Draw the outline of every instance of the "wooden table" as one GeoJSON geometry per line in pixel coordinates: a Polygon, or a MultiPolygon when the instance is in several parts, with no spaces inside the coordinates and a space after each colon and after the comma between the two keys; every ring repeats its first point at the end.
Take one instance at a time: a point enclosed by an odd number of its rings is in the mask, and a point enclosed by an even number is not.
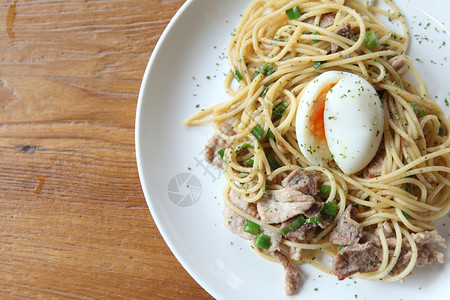
{"type": "Polygon", "coordinates": [[[140,186],[135,159],[134,134],[135,111],[141,80],[150,55],[166,25],[184,1],[180,0],[85,0],[67,1],[45,0],[0,0],[0,173],[0,298],[72,298],[207,299],[211,298],[188,274],[177,261],[164,242],[151,217],[140,186]]]}

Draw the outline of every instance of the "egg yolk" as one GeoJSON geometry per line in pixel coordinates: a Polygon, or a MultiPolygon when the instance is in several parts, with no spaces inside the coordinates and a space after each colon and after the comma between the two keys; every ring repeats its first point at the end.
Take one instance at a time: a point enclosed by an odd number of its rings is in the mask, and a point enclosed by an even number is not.
{"type": "Polygon", "coordinates": [[[319,140],[327,142],[326,141],[324,121],[324,114],[326,97],[329,91],[333,88],[336,83],[332,83],[325,87],[321,92],[317,98],[313,106],[311,113],[309,117],[309,124],[310,132],[319,140]]]}

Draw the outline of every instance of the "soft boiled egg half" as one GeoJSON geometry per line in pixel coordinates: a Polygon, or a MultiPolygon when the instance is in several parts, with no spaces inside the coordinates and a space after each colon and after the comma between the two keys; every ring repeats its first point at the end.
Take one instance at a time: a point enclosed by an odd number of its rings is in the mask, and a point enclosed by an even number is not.
{"type": "Polygon", "coordinates": [[[320,75],[308,84],[301,95],[296,120],[296,135],[302,153],[309,162],[315,165],[326,166],[332,159],[346,175],[358,172],[368,165],[377,152],[383,135],[384,117],[382,103],[377,92],[368,81],[357,75],[345,72],[335,71],[329,71],[320,75]]]}

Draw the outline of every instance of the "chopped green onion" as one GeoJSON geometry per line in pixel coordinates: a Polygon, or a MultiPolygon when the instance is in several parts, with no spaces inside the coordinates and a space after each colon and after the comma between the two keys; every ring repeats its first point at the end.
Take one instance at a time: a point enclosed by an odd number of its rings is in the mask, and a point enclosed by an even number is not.
{"type": "Polygon", "coordinates": [[[262,96],[265,96],[268,90],[269,90],[269,86],[265,86],[263,92],[262,91],[262,96]]]}
{"type": "Polygon", "coordinates": [[[281,103],[274,107],[272,113],[273,119],[272,121],[274,122],[278,120],[283,116],[286,111],[286,107],[284,103],[281,103]]]}
{"type": "Polygon", "coordinates": [[[321,186],[320,189],[320,193],[325,194],[329,194],[331,191],[331,186],[321,186]]]}
{"type": "Polygon", "coordinates": [[[240,72],[238,71],[240,70],[235,70],[233,73],[234,76],[238,82],[243,78],[240,72]]]}
{"type": "Polygon", "coordinates": [[[259,141],[261,140],[264,134],[264,130],[259,127],[258,125],[254,125],[256,126],[251,130],[251,134],[259,141]]]}
{"type": "Polygon", "coordinates": [[[413,110],[419,110],[420,109],[418,105],[415,103],[410,103],[410,107],[411,106],[413,110]]]}
{"type": "Polygon", "coordinates": [[[406,219],[412,218],[411,217],[409,214],[402,210],[402,212],[406,219]]]}
{"type": "Polygon", "coordinates": [[[425,117],[427,115],[425,111],[421,109],[420,108],[416,103],[410,103],[410,104],[413,109],[413,110],[418,111],[420,116],[423,117],[425,117]]]}
{"type": "Polygon", "coordinates": [[[254,73],[254,78],[256,78],[260,73],[257,69],[254,73]]]}
{"type": "MultiPolygon", "coordinates": [[[[312,41],[313,43],[317,43],[321,41],[320,40],[314,39],[312,41]]],[[[319,35],[321,34],[317,31],[316,30],[315,32],[311,34],[315,35],[319,35]]]]}
{"type": "Polygon", "coordinates": [[[249,166],[253,166],[254,164],[254,160],[255,159],[251,158],[247,160],[246,164],[249,166]]]}
{"type": "Polygon", "coordinates": [[[305,223],[309,224],[310,223],[319,223],[323,221],[322,217],[319,215],[317,216],[311,217],[305,220],[305,223]]]}
{"type": "Polygon", "coordinates": [[[264,63],[264,64],[260,66],[258,70],[260,74],[261,73],[262,73],[268,76],[269,75],[273,74],[275,71],[275,67],[274,69],[271,65],[270,67],[267,63],[264,63]]]}
{"type": "Polygon", "coordinates": [[[276,140],[276,138],[273,132],[269,129],[267,134],[269,138],[271,138],[275,140],[276,140]]]}
{"type": "Polygon", "coordinates": [[[258,235],[255,241],[254,245],[262,249],[266,249],[265,250],[269,249],[269,248],[271,244],[270,239],[271,238],[266,235],[262,233],[258,235]]]}
{"type": "Polygon", "coordinates": [[[367,48],[372,51],[378,46],[378,39],[374,31],[370,30],[371,31],[367,31],[365,35],[363,45],[367,48]]]}
{"type": "Polygon", "coordinates": [[[305,217],[302,215],[300,215],[290,224],[285,227],[281,228],[280,231],[281,234],[284,235],[299,228],[305,221],[305,217]]]}
{"type": "Polygon", "coordinates": [[[270,166],[273,169],[271,170],[275,170],[282,166],[275,160],[275,159],[271,154],[267,154],[267,156],[266,156],[270,166]]]}
{"type": "Polygon", "coordinates": [[[420,109],[419,112],[420,116],[423,117],[427,116],[427,114],[424,110],[420,109]]]}
{"type": "Polygon", "coordinates": [[[223,161],[224,151],[225,153],[225,148],[221,148],[218,152],[218,154],[223,161]]]}
{"type": "Polygon", "coordinates": [[[247,143],[243,143],[243,144],[239,146],[239,149],[246,148],[253,148],[255,147],[251,144],[247,143]]]}
{"type": "Polygon", "coordinates": [[[286,107],[284,103],[281,103],[279,104],[273,108],[273,114],[279,115],[280,116],[284,115],[284,114],[286,111],[286,107]]]}
{"type": "Polygon", "coordinates": [[[284,38],[280,39],[273,39],[273,41],[281,42],[285,42],[287,40],[284,38]]]}
{"type": "Polygon", "coordinates": [[[296,6],[290,9],[286,10],[286,13],[289,19],[292,20],[299,18],[301,15],[301,14],[300,10],[298,6],[296,6]]]}
{"type": "Polygon", "coordinates": [[[323,208],[323,212],[328,215],[333,216],[333,217],[337,215],[338,207],[338,205],[329,202],[325,202],[323,208]]]}
{"type": "Polygon", "coordinates": [[[313,66],[315,68],[313,69],[318,69],[319,67],[323,62],[318,61],[316,62],[315,62],[313,66]]]}
{"type": "Polygon", "coordinates": [[[407,183],[406,186],[406,190],[408,193],[412,193],[412,189],[411,184],[407,183]]]}
{"type": "Polygon", "coordinates": [[[254,234],[258,234],[260,229],[260,225],[249,220],[246,220],[244,226],[243,231],[254,234]]]}
{"type": "Polygon", "coordinates": [[[338,250],[339,251],[343,250],[345,247],[348,247],[348,245],[343,245],[339,247],[338,250]]]}

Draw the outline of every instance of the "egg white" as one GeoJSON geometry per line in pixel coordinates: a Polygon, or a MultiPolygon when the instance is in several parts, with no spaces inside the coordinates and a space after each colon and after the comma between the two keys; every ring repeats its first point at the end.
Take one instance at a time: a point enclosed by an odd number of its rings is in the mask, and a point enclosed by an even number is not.
{"type": "Polygon", "coordinates": [[[296,120],[296,133],[301,152],[311,164],[324,166],[333,160],[345,174],[351,174],[360,171],[370,162],[377,152],[382,138],[384,123],[384,117],[382,103],[376,91],[369,82],[357,75],[345,72],[335,71],[329,71],[320,75],[308,84],[301,95],[296,120]],[[321,92],[332,83],[336,85],[327,93],[324,114],[324,122],[326,141],[319,140],[311,130],[310,117],[314,104],[321,92]]]}

